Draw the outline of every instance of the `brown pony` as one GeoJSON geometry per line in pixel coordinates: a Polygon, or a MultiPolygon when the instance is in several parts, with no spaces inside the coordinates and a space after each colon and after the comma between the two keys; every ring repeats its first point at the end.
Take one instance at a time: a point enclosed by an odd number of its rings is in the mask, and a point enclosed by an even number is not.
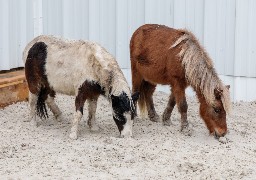
{"type": "Polygon", "coordinates": [[[152,121],[158,121],[159,117],[155,110],[152,97],[154,91],[157,84],[167,85],[171,85],[171,94],[166,108],[162,116],[163,125],[171,125],[170,117],[173,109],[176,103],[181,116],[181,130],[188,129],[187,112],[187,104],[185,94],[185,89],[190,85],[195,91],[200,103],[200,114],[211,134],[218,138],[223,136],[227,133],[226,115],[230,110],[230,104],[229,86],[223,85],[214,68],[212,61],[204,49],[192,33],[185,30],[178,30],[161,25],[151,24],[147,24],[138,28],[134,33],[130,42],[130,52],[132,76],[132,84],[133,92],[140,91],[140,97],[138,101],[140,109],[142,115],[147,108],[149,119],[152,121]]]}

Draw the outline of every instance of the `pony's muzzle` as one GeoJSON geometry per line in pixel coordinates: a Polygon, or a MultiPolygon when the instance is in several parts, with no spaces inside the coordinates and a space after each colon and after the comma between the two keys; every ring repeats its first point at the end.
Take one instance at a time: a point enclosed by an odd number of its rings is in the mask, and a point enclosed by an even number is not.
{"type": "Polygon", "coordinates": [[[132,127],[126,126],[123,127],[125,128],[121,131],[120,136],[122,138],[127,138],[132,137],[132,127]]]}
{"type": "Polygon", "coordinates": [[[128,137],[132,137],[132,132],[133,120],[132,122],[130,113],[124,113],[125,119],[126,117],[126,122],[123,126],[123,128],[120,132],[120,137],[124,137],[124,138],[128,137]]]}
{"type": "Polygon", "coordinates": [[[214,137],[217,139],[221,138],[219,137],[224,137],[227,133],[227,131],[225,130],[215,129],[214,133],[214,137]]]}

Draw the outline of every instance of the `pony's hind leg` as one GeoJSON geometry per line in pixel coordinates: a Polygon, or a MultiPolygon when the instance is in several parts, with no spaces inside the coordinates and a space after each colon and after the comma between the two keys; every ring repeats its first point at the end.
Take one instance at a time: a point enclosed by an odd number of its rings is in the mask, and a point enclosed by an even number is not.
{"type": "Polygon", "coordinates": [[[91,131],[98,131],[99,129],[98,124],[97,126],[95,115],[97,107],[97,103],[98,97],[94,98],[92,98],[88,99],[88,125],[91,131]]]}
{"type": "Polygon", "coordinates": [[[38,97],[37,95],[32,93],[29,91],[29,99],[30,113],[28,121],[36,124],[36,126],[38,125],[36,119],[36,106],[38,98],[38,97]]]}
{"type": "Polygon", "coordinates": [[[158,122],[159,120],[159,116],[156,112],[154,106],[153,97],[152,97],[156,87],[156,85],[154,85],[146,81],[144,81],[143,89],[144,89],[145,100],[148,112],[148,116],[150,120],[154,122],[158,122]]]}
{"type": "Polygon", "coordinates": [[[170,94],[172,95],[170,95],[168,103],[166,108],[163,113],[162,117],[163,125],[170,126],[171,124],[171,118],[170,120],[171,114],[176,103],[175,98],[173,93],[170,94]]]}
{"type": "MultiPolygon", "coordinates": [[[[140,90],[141,90],[140,86],[141,87],[143,79],[141,75],[137,72],[136,68],[133,63],[132,66],[132,71],[131,69],[132,73],[132,93],[138,92],[141,93],[140,90]]],[[[143,94],[140,94],[138,102],[140,107],[141,115],[144,114],[145,114],[145,110],[144,106],[145,106],[144,98],[143,94]]],[[[137,116],[137,102],[138,101],[134,102],[135,112],[135,116],[137,116]]]]}
{"type": "Polygon", "coordinates": [[[54,100],[54,96],[56,95],[48,95],[47,100],[46,98],[46,102],[48,106],[53,113],[55,117],[55,119],[59,122],[63,119],[62,114],[62,113],[57,105],[54,100]]]}

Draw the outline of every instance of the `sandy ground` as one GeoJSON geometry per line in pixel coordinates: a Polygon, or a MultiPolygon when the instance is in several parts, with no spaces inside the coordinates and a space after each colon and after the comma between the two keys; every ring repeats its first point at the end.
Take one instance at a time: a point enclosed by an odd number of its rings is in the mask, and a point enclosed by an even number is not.
{"type": "MultiPolygon", "coordinates": [[[[63,112],[65,119],[60,123],[56,123],[51,113],[49,119],[42,122],[39,127],[35,127],[29,122],[25,122],[28,118],[28,104],[24,102],[12,105],[0,111],[0,179],[256,179],[256,102],[247,103],[243,102],[233,104],[233,114],[228,119],[229,132],[226,137],[228,142],[224,144],[209,136],[206,127],[198,115],[198,104],[196,98],[188,98],[189,107],[188,114],[188,119],[194,129],[191,136],[184,135],[180,131],[179,115],[176,107],[171,118],[174,125],[167,127],[159,123],[155,123],[138,118],[134,121],[133,138],[124,139],[118,138],[119,133],[111,115],[111,110],[107,101],[102,98],[98,101],[97,116],[98,123],[101,128],[100,132],[90,132],[86,124],[87,114],[86,109],[80,128],[78,140],[68,139],[73,111],[74,98],[69,96],[57,95],[57,102],[63,112]]],[[[168,94],[157,92],[154,97],[157,111],[161,115],[167,102],[168,94]]]]}

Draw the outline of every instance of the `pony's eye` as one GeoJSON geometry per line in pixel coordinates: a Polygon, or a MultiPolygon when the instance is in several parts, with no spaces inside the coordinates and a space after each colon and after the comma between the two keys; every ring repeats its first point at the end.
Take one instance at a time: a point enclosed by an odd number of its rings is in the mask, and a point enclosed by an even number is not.
{"type": "Polygon", "coordinates": [[[221,109],[217,108],[214,108],[215,113],[220,113],[221,109]]]}

